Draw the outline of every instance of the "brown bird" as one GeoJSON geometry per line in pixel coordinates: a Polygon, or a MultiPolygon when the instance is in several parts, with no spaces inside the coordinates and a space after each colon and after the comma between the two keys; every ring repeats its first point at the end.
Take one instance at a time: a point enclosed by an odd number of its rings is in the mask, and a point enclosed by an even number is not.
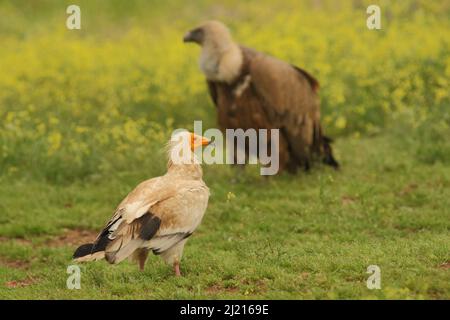
{"type": "Polygon", "coordinates": [[[73,256],[76,262],[91,261],[104,259],[113,264],[119,263],[128,257],[138,262],[140,269],[143,270],[149,251],[161,256],[166,263],[173,265],[176,276],[181,275],[179,266],[185,243],[200,224],[208,204],[209,190],[202,178],[202,170],[200,165],[194,161],[195,156],[193,151],[198,148],[209,144],[210,140],[200,136],[184,131],[173,136],[168,145],[169,156],[168,169],[165,175],[142,182],[120,203],[111,219],[100,233],[94,242],[80,246],[75,252],[73,256]],[[187,149],[181,149],[180,155],[187,154],[187,161],[180,161],[173,158],[178,155],[174,150],[178,150],[184,141],[189,144],[187,149]]]}
{"type": "MultiPolygon", "coordinates": [[[[332,140],[323,135],[323,131],[320,123],[320,105],[318,95],[319,84],[317,80],[304,70],[270,56],[239,45],[234,42],[228,28],[219,21],[209,21],[190,31],[184,37],[184,42],[193,42],[201,45],[200,68],[206,77],[210,95],[217,108],[218,122],[222,132],[226,129],[280,129],[279,150],[279,160],[280,170],[287,169],[291,172],[295,172],[298,166],[308,170],[313,159],[319,157],[325,163],[335,168],[339,166],[333,155],[330,144],[332,140]]],[[[270,138],[268,142],[267,150],[270,150],[270,138]]],[[[248,158],[248,146],[246,152],[248,158]]]]}

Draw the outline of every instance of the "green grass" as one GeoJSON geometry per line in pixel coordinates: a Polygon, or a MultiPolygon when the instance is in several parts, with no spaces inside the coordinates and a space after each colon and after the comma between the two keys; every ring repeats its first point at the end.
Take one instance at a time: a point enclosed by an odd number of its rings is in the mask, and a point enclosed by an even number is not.
{"type": "Polygon", "coordinates": [[[450,299],[450,270],[441,265],[450,262],[450,169],[449,163],[438,162],[431,164],[420,160],[413,147],[399,148],[404,141],[392,130],[382,135],[358,139],[342,138],[336,144],[337,154],[342,163],[342,170],[336,172],[328,168],[315,168],[311,173],[294,176],[284,175],[268,178],[258,176],[256,167],[248,167],[244,174],[225,166],[204,167],[204,178],[211,190],[210,203],[202,225],[187,244],[182,264],[183,278],[175,278],[170,267],[164,264],[159,257],[151,256],[143,273],[128,261],[112,266],[103,261],[81,265],[81,290],[66,289],[66,267],[72,264],[71,255],[76,246],[72,244],[48,245],[67,229],[98,230],[110,216],[117,204],[136,183],[148,176],[139,163],[130,163],[129,172],[118,172],[107,177],[62,186],[5,175],[0,182],[0,235],[0,298],[15,299],[99,299],[135,298],[139,299],[234,298],[315,299],[410,299],[450,299]],[[367,267],[373,263],[381,268],[382,290],[366,289],[367,267]],[[14,280],[20,285],[10,288],[3,284],[14,280]]]}
{"type": "Polygon", "coordinates": [[[395,1],[381,0],[382,30],[372,31],[365,28],[366,8],[372,1],[298,0],[211,1],[147,1],[141,0],[77,1],[82,10],[82,30],[67,30],[65,26],[67,0],[0,1],[0,177],[0,299],[118,299],[242,298],[345,299],[450,299],[450,97],[448,89],[450,83],[449,0],[432,2],[424,0],[395,1]],[[112,267],[104,261],[82,265],[81,290],[66,289],[67,272],[75,248],[101,229],[123,197],[141,181],[165,173],[165,159],[160,151],[174,128],[191,128],[194,120],[203,120],[203,130],[216,126],[216,114],[197,64],[199,49],[182,44],[182,34],[206,19],[219,19],[228,24],[237,41],[303,67],[320,80],[321,114],[326,133],[336,139],[335,150],[343,168],[338,172],[317,165],[310,173],[262,178],[255,166],[247,167],[244,173],[228,166],[204,166],[204,178],[211,191],[210,203],[202,225],[187,244],[182,264],[183,278],[176,278],[159,257],[151,256],[143,273],[128,261],[112,267]],[[381,267],[381,290],[368,290],[366,285],[368,265],[381,267]]]}

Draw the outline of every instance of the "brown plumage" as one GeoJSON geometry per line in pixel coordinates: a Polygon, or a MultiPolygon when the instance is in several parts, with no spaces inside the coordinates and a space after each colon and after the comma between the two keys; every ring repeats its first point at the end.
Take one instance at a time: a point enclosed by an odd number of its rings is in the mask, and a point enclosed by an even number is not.
{"type": "Polygon", "coordinates": [[[181,132],[174,136],[169,144],[169,161],[167,173],[163,176],[144,181],[137,186],[118,206],[113,216],[94,242],[80,246],[74,253],[74,259],[79,262],[106,259],[109,263],[116,264],[129,257],[137,262],[142,271],[149,252],[160,255],[168,263],[173,265],[176,275],[180,275],[179,265],[185,243],[201,222],[207,206],[209,195],[209,190],[202,179],[202,170],[199,164],[193,161],[183,162],[175,162],[171,151],[181,143],[187,141],[190,145],[190,150],[187,160],[193,160],[195,156],[192,151],[197,148],[211,143],[208,139],[186,132],[181,132]]]}
{"type": "MultiPolygon", "coordinates": [[[[218,122],[221,130],[230,129],[280,129],[279,152],[280,170],[287,169],[294,173],[299,166],[309,169],[312,160],[318,156],[328,165],[338,168],[338,164],[333,156],[329,138],[325,137],[320,122],[320,105],[318,95],[319,84],[317,80],[304,70],[267,55],[239,45],[234,42],[227,27],[218,21],[210,21],[185,34],[184,41],[198,43],[202,48],[200,59],[200,67],[206,77],[209,91],[212,99],[217,108],[218,122]]],[[[270,139],[267,146],[270,147],[270,139]]]]}

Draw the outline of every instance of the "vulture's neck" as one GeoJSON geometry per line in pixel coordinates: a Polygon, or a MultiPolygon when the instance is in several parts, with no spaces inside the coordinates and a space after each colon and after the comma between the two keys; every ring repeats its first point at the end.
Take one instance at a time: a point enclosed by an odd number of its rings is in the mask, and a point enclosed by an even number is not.
{"type": "Polygon", "coordinates": [[[200,60],[200,67],[208,80],[212,81],[225,82],[230,84],[236,80],[240,75],[243,63],[243,54],[241,48],[235,43],[231,41],[231,42],[219,44],[215,42],[205,43],[202,49],[200,60]]]}
{"type": "Polygon", "coordinates": [[[188,164],[176,164],[170,159],[169,159],[167,167],[167,175],[168,175],[174,178],[192,179],[197,180],[201,180],[202,178],[203,172],[201,167],[200,164],[194,164],[196,163],[188,164]]]}

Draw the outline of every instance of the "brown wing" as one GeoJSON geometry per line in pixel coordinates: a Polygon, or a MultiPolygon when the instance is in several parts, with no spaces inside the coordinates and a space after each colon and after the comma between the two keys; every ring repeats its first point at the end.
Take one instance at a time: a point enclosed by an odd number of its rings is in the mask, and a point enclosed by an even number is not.
{"type": "Polygon", "coordinates": [[[218,106],[217,97],[218,99],[217,94],[218,96],[216,85],[214,82],[207,80],[207,82],[209,93],[213,102],[216,107],[218,106]]]}
{"type": "Polygon", "coordinates": [[[313,91],[313,92],[317,93],[320,87],[320,85],[318,81],[311,75],[306,71],[294,65],[291,66],[295,69],[307,79],[313,91]]]}
{"type": "Polygon", "coordinates": [[[321,139],[320,118],[320,109],[318,97],[316,93],[319,85],[316,79],[315,79],[305,71],[280,60],[261,53],[256,52],[250,49],[242,48],[244,54],[249,57],[249,72],[253,88],[262,101],[262,105],[269,120],[273,125],[281,129],[286,138],[295,157],[300,161],[308,161],[311,148],[319,148],[321,139]]]}

